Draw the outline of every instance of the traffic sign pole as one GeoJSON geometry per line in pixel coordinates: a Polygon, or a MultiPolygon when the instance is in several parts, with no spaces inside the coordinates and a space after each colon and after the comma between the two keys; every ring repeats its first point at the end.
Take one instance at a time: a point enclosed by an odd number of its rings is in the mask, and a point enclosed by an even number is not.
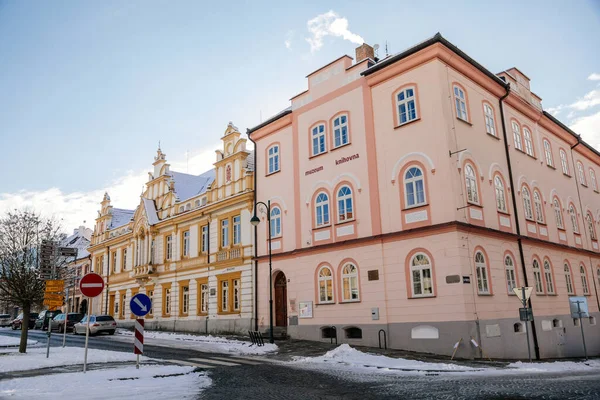
{"type": "Polygon", "coordinates": [[[66,290],[66,307],[65,320],[65,324],[63,330],[63,341],[62,346],[64,349],[66,342],[66,334],[68,322],[69,306],[69,287],[67,287],[66,290]]]}
{"type": "MultiPolygon", "coordinates": [[[[530,343],[529,332],[529,318],[525,321],[526,331],[527,342],[528,352],[529,362],[532,362],[531,353],[530,343]]],[[[522,287],[522,298],[523,306],[527,311],[527,300],[526,291],[525,287],[522,287]]],[[[528,314],[527,312],[526,310],[526,314],[528,314]]]]}
{"type": "Polygon", "coordinates": [[[86,322],[86,335],[85,342],[84,359],[83,372],[85,373],[87,369],[87,357],[88,351],[89,329],[89,325],[91,317],[90,313],[92,304],[92,298],[88,298],[88,306],[86,322]]]}
{"type": "Polygon", "coordinates": [[[88,305],[86,329],[86,335],[84,355],[84,365],[83,372],[85,373],[87,369],[87,359],[89,335],[89,328],[91,316],[92,304],[92,298],[99,296],[105,288],[104,279],[99,274],[93,273],[88,273],[82,277],[79,283],[79,287],[82,294],[88,298],[88,305]]]}
{"type": "Polygon", "coordinates": [[[585,339],[583,326],[582,317],[583,311],[582,313],[581,306],[582,301],[576,301],[578,310],[579,320],[581,330],[583,345],[584,351],[584,355],[586,360],[588,359],[585,339]]]}

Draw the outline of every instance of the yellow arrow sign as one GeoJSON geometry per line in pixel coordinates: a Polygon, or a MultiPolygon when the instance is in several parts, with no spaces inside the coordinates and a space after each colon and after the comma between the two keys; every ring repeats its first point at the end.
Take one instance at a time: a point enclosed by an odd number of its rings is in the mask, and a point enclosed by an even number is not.
{"type": "Polygon", "coordinates": [[[44,300],[43,305],[45,305],[51,307],[59,307],[63,305],[63,301],[62,300],[58,301],[48,300],[44,300]]]}
{"type": "Polygon", "coordinates": [[[61,292],[64,288],[64,280],[50,280],[46,281],[46,287],[45,291],[48,292],[61,292]]]}
{"type": "Polygon", "coordinates": [[[59,302],[60,300],[61,304],[64,300],[64,299],[63,295],[59,294],[49,293],[45,293],[44,297],[44,301],[54,301],[59,302]]]}

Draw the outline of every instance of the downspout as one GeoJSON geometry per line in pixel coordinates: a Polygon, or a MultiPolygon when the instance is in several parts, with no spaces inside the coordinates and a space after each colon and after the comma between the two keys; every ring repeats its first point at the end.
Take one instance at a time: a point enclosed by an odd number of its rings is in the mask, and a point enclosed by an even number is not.
{"type": "Polygon", "coordinates": [[[108,257],[107,263],[106,284],[105,291],[106,289],[105,302],[105,315],[108,315],[108,310],[109,290],[109,283],[110,263],[110,246],[107,246],[107,259],[108,257]]]}
{"type": "MultiPolygon", "coordinates": [[[[257,234],[257,227],[254,227],[254,261],[255,265],[254,278],[254,313],[255,319],[254,330],[258,331],[258,269],[258,265],[257,234]]],[[[253,190],[254,204],[256,209],[256,201],[257,179],[257,151],[256,153],[257,146],[255,141],[251,137],[249,129],[247,129],[247,135],[249,140],[253,143],[254,147],[254,168],[253,175],[254,185],[253,190]]]]}
{"type": "MultiPolygon", "coordinates": [[[[509,83],[506,87],[506,94],[499,99],[499,104],[504,142],[505,154],[507,162],[509,179],[511,188],[511,196],[515,219],[515,224],[519,254],[525,286],[528,286],[528,282],[527,273],[523,249],[521,232],[518,213],[518,209],[515,192],[517,189],[514,184],[513,175],[506,129],[503,105],[503,101],[510,93],[510,86],[509,83]]],[[[540,354],[535,322],[533,319],[530,325],[531,326],[535,355],[536,359],[540,360],[540,354]]],[[[531,297],[528,301],[528,307],[532,309],[531,297]]],[[[530,334],[526,332],[528,336],[530,334]]]]}

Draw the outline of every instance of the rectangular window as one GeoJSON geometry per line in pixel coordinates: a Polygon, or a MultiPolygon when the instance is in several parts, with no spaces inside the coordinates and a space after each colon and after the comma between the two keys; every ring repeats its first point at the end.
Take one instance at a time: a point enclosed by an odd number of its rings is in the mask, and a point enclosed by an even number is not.
{"type": "Polygon", "coordinates": [[[491,135],[496,136],[495,126],[494,115],[493,109],[488,104],[484,104],[484,114],[485,118],[486,132],[491,135]]]}
{"type": "Polygon", "coordinates": [[[229,219],[225,219],[221,221],[221,247],[223,248],[229,246],[229,219]]]}
{"type": "Polygon", "coordinates": [[[224,313],[225,312],[229,311],[229,281],[225,280],[226,281],[221,281],[221,309],[224,313]]]}
{"type": "Polygon", "coordinates": [[[348,128],[348,119],[347,115],[342,115],[334,119],[333,123],[334,141],[334,146],[339,147],[349,143],[348,128]]]}
{"type": "Polygon", "coordinates": [[[151,244],[151,255],[150,253],[151,260],[151,264],[155,264],[155,241],[156,240],[152,239],[151,244]]]}
{"type": "Polygon", "coordinates": [[[466,104],[466,96],[463,90],[459,86],[454,86],[455,105],[457,117],[465,121],[468,121],[468,116],[466,104]]]}
{"type": "Polygon", "coordinates": [[[123,319],[125,315],[126,298],[126,295],[124,294],[122,295],[121,308],[121,313],[120,315],[123,319]]]}
{"type": "Polygon", "coordinates": [[[190,231],[188,230],[183,233],[183,247],[182,252],[184,257],[188,257],[189,256],[190,248],[190,231]]]}
{"type": "Polygon", "coordinates": [[[209,287],[208,283],[205,283],[200,285],[200,313],[204,314],[208,314],[209,306],[209,287]]]}
{"type": "Polygon", "coordinates": [[[326,152],[326,145],[325,141],[326,137],[325,132],[325,125],[321,124],[312,129],[312,154],[313,156],[321,154],[326,152]]]}
{"type": "Polygon", "coordinates": [[[396,96],[396,103],[398,115],[398,122],[400,126],[406,123],[417,119],[415,89],[411,87],[403,90],[399,92],[396,96]]]}
{"type": "Polygon", "coordinates": [[[112,270],[115,274],[117,271],[117,253],[116,251],[112,253],[112,270]]]}
{"type": "Polygon", "coordinates": [[[114,303],[114,315],[116,316],[120,315],[119,312],[119,302],[117,298],[117,301],[114,301],[114,296],[113,299],[112,299],[114,303]]]}
{"type": "Polygon", "coordinates": [[[208,225],[206,225],[201,227],[201,251],[204,253],[208,252],[208,238],[209,240],[208,231],[208,225]]]}
{"type": "Polygon", "coordinates": [[[270,147],[268,151],[268,173],[270,174],[279,171],[280,167],[279,166],[279,146],[277,145],[273,145],[275,146],[270,147]]]}
{"type": "Polygon", "coordinates": [[[234,216],[233,219],[233,245],[239,245],[241,242],[241,216],[234,216]]]}
{"type": "Polygon", "coordinates": [[[153,290],[151,290],[147,292],[147,296],[150,298],[151,302],[150,308],[148,313],[149,315],[153,315],[153,306],[154,302],[153,295],[153,290]]]}
{"type": "Polygon", "coordinates": [[[514,269],[506,269],[506,276],[508,291],[509,295],[513,293],[513,290],[516,286],[515,272],[514,269]]]}
{"type": "Polygon", "coordinates": [[[127,255],[128,251],[127,248],[125,248],[123,249],[122,262],[122,270],[125,271],[127,267],[127,255]]]}
{"type": "Polygon", "coordinates": [[[234,291],[233,294],[233,310],[235,311],[239,311],[240,309],[241,300],[241,296],[240,279],[234,279],[233,282],[234,291]]]}
{"type": "Polygon", "coordinates": [[[183,314],[188,314],[189,310],[189,286],[183,286],[182,289],[182,310],[183,314]]]}
{"type": "Polygon", "coordinates": [[[164,314],[170,314],[171,303],[170,294],[171,291],[170,288],[166,288],[163,293],[164,295],[164,301],[163,303],[165,307],[164,314]]]}
{"type": "Polygon", "coordinates": [[[166,238],[166,258],[167,260],[171,260],[172,258],[172,235],[168,235],[166,238]]]}
{"type": "Polygon", "coordinates": [[[542,280],[541,276],[541,272],[539,270],[537,271],[534,270],[534,276],[536,287],[536,293],[541,294],[543,294],[544,293],[542,280]]]}

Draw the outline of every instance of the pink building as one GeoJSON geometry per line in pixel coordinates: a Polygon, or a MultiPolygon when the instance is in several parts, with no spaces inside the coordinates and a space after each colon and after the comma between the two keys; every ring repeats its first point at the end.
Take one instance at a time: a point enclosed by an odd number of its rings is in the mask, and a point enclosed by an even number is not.
{"type": "MultiPolygon", "coordinates": [[[[388,347],[449,355],[462,337],[456,356],[469,358],[482,356],[470,339],[478,343],[486,354],[498,358],[527,358],[526,326],[518,320],[520,303],[511,288],[529,285],[535,289],[531,297],[534,321],[529,330],[532,346],[541,358],[583,356],[580,326],[570,315],[569,296],[586,296],[591,316],[582,320],[589,354],[600,354],[599,304],[600,254],[597,238],[600,218],[600,197],[596,175],[600,170],[600,154],[541,108],[541,99],[530,90],[530,79],[515,67],[494,75],[439,34],[399,54],[378,61],[367,44],[356,49],[356,62],[346,55],[308,75],[308,90],[291,98],[291,107],[247,132],[256,145],[257,201],[271,201],[274,312],[276,329],[294,338],[330,341],[331,336],[349,344],[377,346],[380,329],[386,333],[388,347]]],[[[258,326],[263,331],[269,326],[269,279],[266,216],[263,212],[257,233],[258,291],[258,326]]]]}

